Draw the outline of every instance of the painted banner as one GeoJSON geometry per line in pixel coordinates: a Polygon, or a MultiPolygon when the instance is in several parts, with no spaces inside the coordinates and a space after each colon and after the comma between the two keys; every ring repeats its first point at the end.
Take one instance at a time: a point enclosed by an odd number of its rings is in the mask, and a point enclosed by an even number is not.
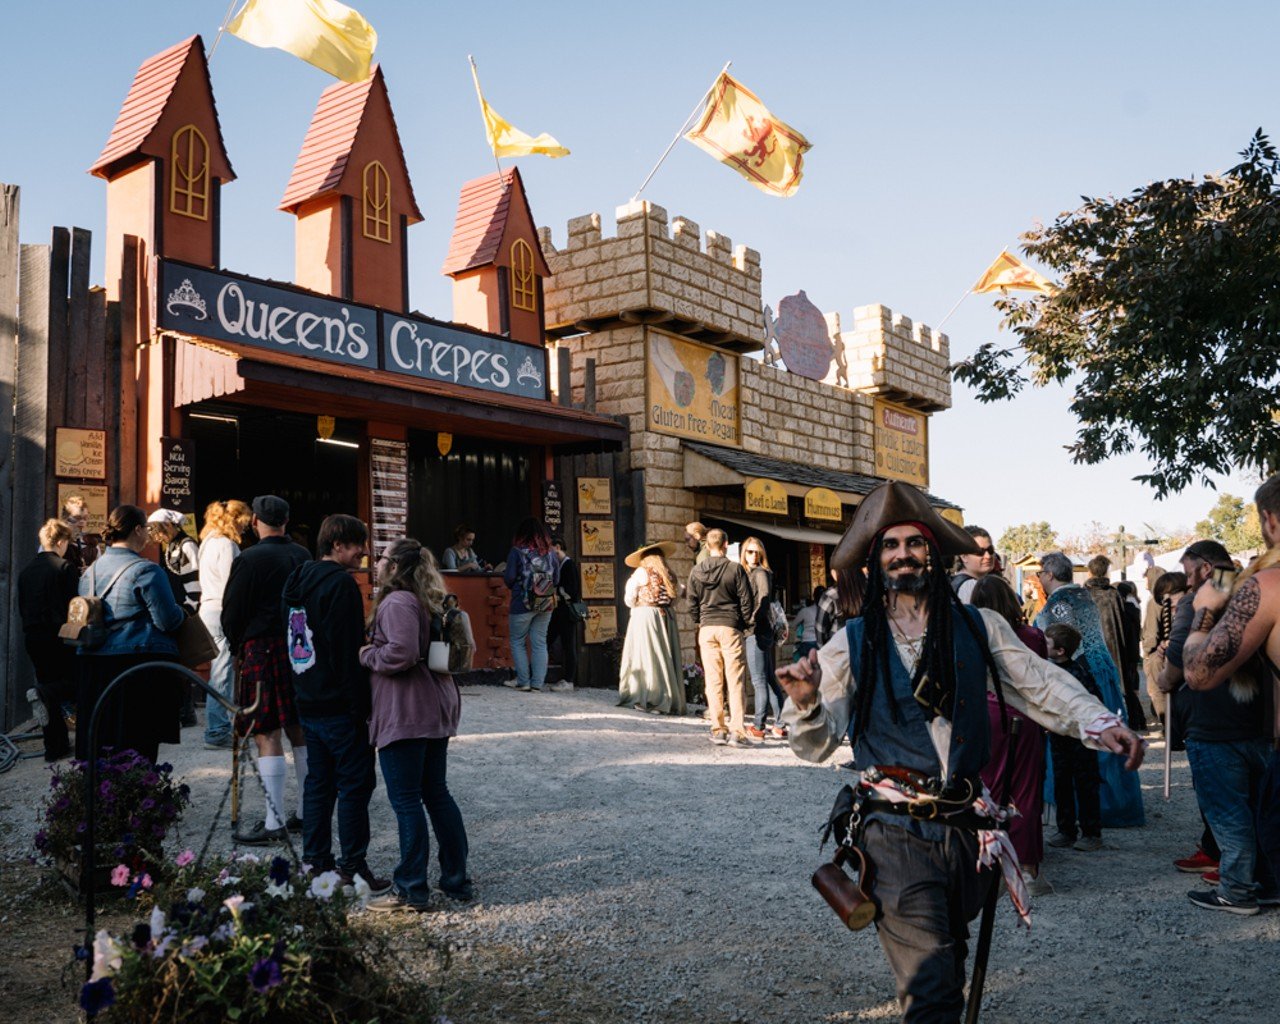
{"type": "Polygon", "coordinates": [[[839,496],[829,489],[821,487],[815,487],[806,492],[804,499],[805,517],[810,519],[840,522],[842,518],[842,506],[839,496]]]}
{"type": "Polygon", "coordinates": [[[57,427],[55,433],[55,476],[106,480],[106,432],[102,430],[57,427]]]}
{"type": "Polygon", "coordinates": [[[744,501],[744,509],[749,512],[759,512],[774,515],[786,515],[788,511],[788,495],[782,484],[777,481],[762,478],[748,481],[745,486],[744,501]]]}
{"type": "Polygon", "coordinates": [[[580,515],[612,515],[611,480],[606,477],[578,477],[577,482],[577,508],[580,515]]]}
{"type": "Polygon", "coordinates": [[[426,320],[383,313],[383,367],[386,371],[500,393],[538,399],[547,399],[547,350],[481,333],[457,329],[426,320]]]}
{"type": "Polygon", "coordinates": [[[647,425],[652,431],[729,446],[740,447],[739,384],[738,356],[713,348],[651,330],[648,336],[647,355],[647,425]]]}
{"type": "Polygon", "coordinates": [[[583,600],[611,600],[615,598],[615,568],[613,562],[581,562],[581,567],[583,600]]]}
{"type": "Polygon", "coordinates": [[[876,473],[882,477],[904,481],[926,488],[929,482],[928,449],[928,419],[925,414],[877,399],[874,403],[874,446],[876,473]]]}
{"type": "Polygon", "coordinates": [[[580,556],[584,558],[593,557],[612,557],[615,553],[615,544],[614,523],[610,520],[580,520],[580,556]]]}

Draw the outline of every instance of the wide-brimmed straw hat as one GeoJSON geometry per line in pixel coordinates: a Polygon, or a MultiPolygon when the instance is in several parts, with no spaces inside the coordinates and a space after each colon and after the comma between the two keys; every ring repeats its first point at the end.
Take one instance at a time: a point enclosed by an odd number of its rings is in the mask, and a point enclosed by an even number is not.
{"type": "Polygon", "coordinates": [[[632,568],[639,568],[642,558],[650,552],[659,552],[665,557],[670,557],[678,548],[677,542],[667,541],[645,543],[625,558],[625,564],[632,568]]]}
{"type": "Polygon", "coordinates": [[[933,537],[944,557],[978,553],[979,549],[973,538],[962,528],[943,518],[919,489],[909,484],[891,481],[872,490],[856,508],[851,524],[837,545],[830,559],[831,567],[838,570],[861,566],[866,560],[876,536],[887,528],[904,523],[920,523],[933,537]]]}

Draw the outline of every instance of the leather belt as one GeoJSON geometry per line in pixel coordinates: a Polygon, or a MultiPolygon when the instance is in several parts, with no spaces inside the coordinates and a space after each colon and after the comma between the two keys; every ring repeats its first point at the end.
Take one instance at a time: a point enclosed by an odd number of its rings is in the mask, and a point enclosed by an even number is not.
{"type": "Polygon", "coordinates": [[[909,818],[919,821],[929,821],[973,832],[1001,827],[995,820],[978,814],[971,809],[945,810],[937,801],[925,798],[908,802],[897,802],[872,798],[863,800],[860,809],[862,813],[885,813],[909,818]]]}

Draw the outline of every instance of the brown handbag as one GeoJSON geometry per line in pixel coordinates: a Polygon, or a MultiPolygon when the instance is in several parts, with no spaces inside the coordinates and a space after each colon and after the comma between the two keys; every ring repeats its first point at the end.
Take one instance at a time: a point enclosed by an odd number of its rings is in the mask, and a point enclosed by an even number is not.
{"type": "Polygon", "coordinates": [[[187,615],[172,636],[178,645],[177,661],[189,669],[213,660],[218,655],[218,647],[207,627],[198,615],[187,615]]]}

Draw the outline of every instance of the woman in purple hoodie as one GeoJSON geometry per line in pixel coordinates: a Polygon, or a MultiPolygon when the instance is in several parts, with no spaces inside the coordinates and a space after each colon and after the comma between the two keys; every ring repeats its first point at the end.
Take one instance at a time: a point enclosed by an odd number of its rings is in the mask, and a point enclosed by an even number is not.
{"type": "Polygon", "coordinates": [[[441,874],[439,887],[446,896],[465,901],[475,896],[467,870],[468,843],[462,816],[445,782],[448,739],[456,734],[460,713],[460,692],[451,675],[431,673],[427,664],[432,621],[441,617],[446,591],[433,555],[416,540],[405,538],[391,544],[377,562],[378,595],[371,617],[371,641],[360,650],[360,663],[370,670],[372,697],[369,737],[378,754],[390,804],[398,820],[400,855],[390,892],[367,903],[369,911],[427,910],[429,900],[428,867],[430,848],[427,815],[436,836],[441,874]]]}

